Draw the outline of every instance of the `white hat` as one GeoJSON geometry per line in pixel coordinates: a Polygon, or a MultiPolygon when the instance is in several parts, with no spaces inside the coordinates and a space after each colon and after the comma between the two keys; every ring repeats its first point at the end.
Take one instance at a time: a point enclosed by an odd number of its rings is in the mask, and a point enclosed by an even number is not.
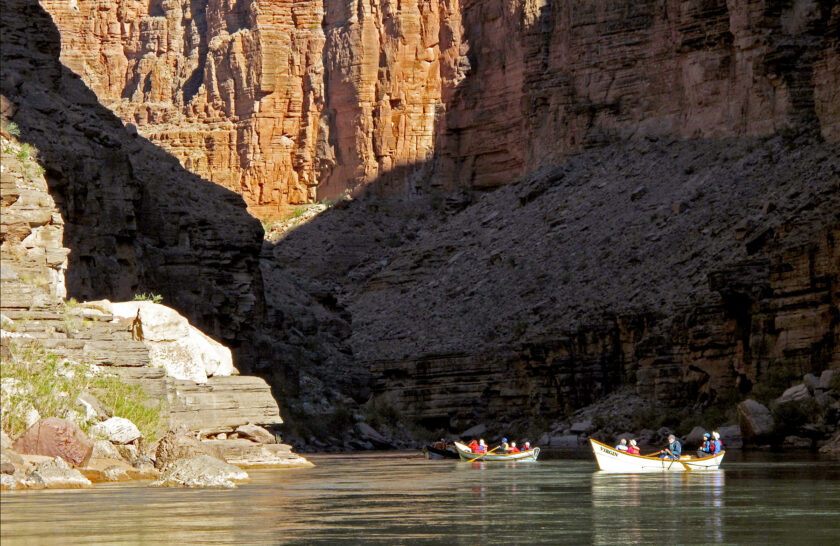
{"type": "Polygon", "coordinates": [[[720,434],[716,431],[715,430],[712,434],[713,436],[716,440],[720,439],[720,434]]]}
{"type": "Polygon", "coordinates": [[[634,446],[637,444],[635,439],[631,439],[630,444],[634,446]]]}

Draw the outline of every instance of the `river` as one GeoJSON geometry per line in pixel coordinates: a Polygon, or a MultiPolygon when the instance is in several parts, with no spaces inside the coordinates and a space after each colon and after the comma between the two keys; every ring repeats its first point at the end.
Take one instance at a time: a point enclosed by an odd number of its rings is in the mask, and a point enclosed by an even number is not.
{"type": "Polygon", "coordinates": [[[840,463],[807,455],[792,459],[775,454],[734,452],[719,472],[641,475],[610,475],[598,473],[592,459],[548,459],[532,464],[430,461],[408,456],[315,456],[315,468],[290,470],[251,470],[252,481],[234,490],[155,489],[140,483],[98,486],[92,490],[4,492],[0,501],[0,536],[3,546],[19,544],[289,544],[346,542],[480,544],[521,543],[644,544],[749,544],[840,544],[840,463]]]}

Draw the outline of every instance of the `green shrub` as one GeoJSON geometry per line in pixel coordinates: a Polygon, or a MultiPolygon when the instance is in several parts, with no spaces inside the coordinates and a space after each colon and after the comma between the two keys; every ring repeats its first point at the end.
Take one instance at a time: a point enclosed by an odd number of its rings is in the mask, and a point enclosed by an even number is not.
{"type": "Polygon", "coordinates": [[[20,136],[20,130],[18,126],[15,122],[10,122],[6,125],[6,129],[9,134],[18,137],[20,136]]]}
{"type": "Polygon", "coordinates": [[[53,353],[46,351],[36,343],[19,344],[12,342],[9,347],[11,355],[0,362],[0,370],[4,383],[2,405],[2,429],[12,436],[20,434],[25,428],[25,414],[30,407],[36,409],[42,418],[57,417],[72,420],[87,432],[94,423],[84,419],[77,399],[80,394],[90,391],[116,416],[127,418],[136,424],[147,440],[155,440],[160,434],[163,415],[162,403],[149,397],[140,387],[126,385],[115,377],[99,375],[95,366],[65,360],[53,353]]]}
{"type": "Polygon", "coordinates": [[[20,149],[17,154],[17,158],[21,161],[27,161],[31,157],[33,150],[31,146],[27,143],[23,143],[20,149]]]}
{"type": "Polygon", "coordinates": [[[163,299],[161,295],[149,292],[151,293],[143,293],[135,294],[133,298],[134,301],[151,301],[158,304],[162,303],[163,299]]]}

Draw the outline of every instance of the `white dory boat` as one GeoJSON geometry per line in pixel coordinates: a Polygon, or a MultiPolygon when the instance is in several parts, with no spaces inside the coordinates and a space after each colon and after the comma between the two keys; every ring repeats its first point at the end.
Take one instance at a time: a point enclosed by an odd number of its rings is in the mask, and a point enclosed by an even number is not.
{"type": "Polygon", "coordinates": [[[717,455],[700,458],[694,458],[690,456],[682,456],[679,460],[661,459],[657,457],[627,454],[590,438],[591,445],[600,470],[609,472],[622,473],[663,472],[706,471],[718,469],[725,455],[725,451],[717,455]]]}
{"type": "Polygon", "coordinates": [[[453,442],[460,456],[461,460],[470,461],[479,457],[478,461],[506,461],[529,462],[535,462],[540,452],[540,448],[536,447],[531,450],[515,453],[506,454],[493,452],[483,456],[472,452],[468,446],[459,442],[453,442]]]}

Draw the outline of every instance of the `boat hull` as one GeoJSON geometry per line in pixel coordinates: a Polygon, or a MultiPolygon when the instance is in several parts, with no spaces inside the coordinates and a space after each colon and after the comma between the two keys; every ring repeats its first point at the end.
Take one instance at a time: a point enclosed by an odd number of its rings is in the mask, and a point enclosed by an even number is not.
{"type": "Polygon", "coordinates": [[[531,450],[518,453],[506,454],[489,453],[483,456],[472,452],[468,446],[459,442],[455,442],[454,444],[462,461],[470,461],[480,457],[477,461],[485,461],[502,462],[506,461],[523,462],[536,462],[540,451],[538,447],[531,450]]]}
{"type": "Polygon", "coordinates": [[[726,452],[713,456],[701,458],[692,458],[686,457],[676,460],[628,454],[590,438],[591,445],[600,470],[607,472],[622,473],[672,472],[709,471],[718,470],[726,452]]]}

